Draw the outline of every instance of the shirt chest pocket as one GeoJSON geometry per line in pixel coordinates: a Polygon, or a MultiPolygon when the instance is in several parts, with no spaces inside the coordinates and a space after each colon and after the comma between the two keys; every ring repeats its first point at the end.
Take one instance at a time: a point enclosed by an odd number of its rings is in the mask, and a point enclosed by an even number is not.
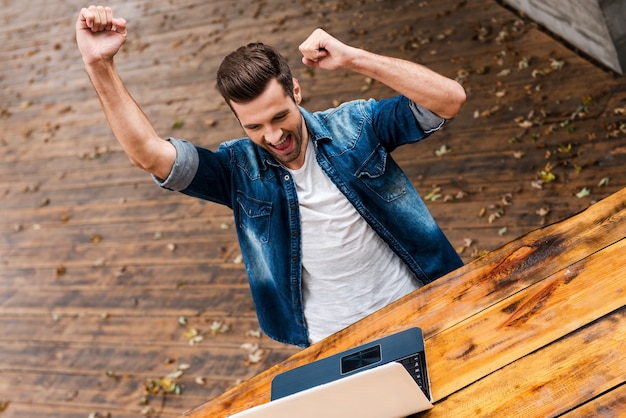
{"type": "Polygon", "coordinates": [[[240,192],[237,193],[238,211],[238,221],[241,231],[251,240],[266,243],[269,241],[270,224],[272,208],[272,202],[265,201],[252,198],[240,192]]]}
{"type": "Polygon", "coordinates": [[[385,201],[390,202],[401,197],[407,193],[407,182],[408,180],[401,170],[391,158],[388,153],[383,147],[378,145],[359,168],[355,174],[369,189],[385,201]]]}

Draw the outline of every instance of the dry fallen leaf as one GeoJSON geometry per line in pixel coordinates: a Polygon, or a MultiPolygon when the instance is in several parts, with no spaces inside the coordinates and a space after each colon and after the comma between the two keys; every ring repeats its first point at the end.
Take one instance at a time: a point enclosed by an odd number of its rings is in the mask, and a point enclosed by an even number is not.
{"type": "Polygon", "coordinates": [[[473,239],[469,238],[464,238],[463,243],[463,245],[459,246],[455,249],[458,254],[462,254],[465,250],[466,249],[471,247],[474,243],[473,239]]]}
{"type": "Polygon", "coordinates": [[[261,338],[262,333],[261,332],[261,331],[257,329],[258,330],[249,330],[246,332],[246,336],[248,337],[261,338]]]}
{"type": "Polygon", "coordinates": [[[66,270],[65,266],[61,265],[58,265],[56,269],[56,277],[60,277],[66,274],[66,270]]]}
{"type": "Polygon", "coordinates": [[[576,192],[576,197],[581,198],[589,196],[591,192],[589,188],[583,187],[577,194],[576,192]]]}
{"type": "Polygon", "coordinates": [[[441,157],[446,154],[450,153],[450,149],[447,145],[443,144],[439,149],[435,150],[435,154],[437,157],[441,157]]]}
{"type": "Polygon", "coordinates": [[[146,406],[139,412],[144,416],[152,416],[155,412],[155,410],[150,406],[146,406]]]}
{"type": "Polygon", "coordinates": [[[433,186],[432,190],[427,194],[424,196],[424,200],[429,201],[435,201],[441,198],[442,197],[441,192],[441,188],[436,186],[433,186]]]}
{"type": "Polygon", "coordinates": [[[541,180],[535,180],[531,182],[531,186],[536,189],[543,189],[543,181],[541,180]]]}
{"type": "Polygon", "coordinates": [[[554,70],[561,70],[565,64],[566,63],[562,60],[557,60],[553,58],[551,58],[550,61],[550,67],[554,70]]]}
{"type": "Polygon", "coordinates": [[[108,412],[102,413],[94,411],[89,413],[88,418],[111,418],[111,414],[108,412]]]}
{"type": "Polygon", "coordinates": [[[260,349],[259,349],[249,354],[248,359],[250,363],[254,364],[259,363],[262,359],[264,354],[264,350],[260,349]]]}
{"type": "Polygon", "coordinates": [[[542,182],[547,183],[552,182],[556,180],[556,176],[552,171],[553,167],[551,163],[547,163],[544,167],[543,169],[538,172],[539,177],[542,182]]]}
{"type": "Polygon", "coordinates": [[[211,325],[211,332],[214,336],[215,335],[227,332],[230,328],[230,326],[219,321],[214,321],[211,325]]]}
{"type": "Polygon", "coordinates": [[[99,268],[104,266],[106,263],[106,258],[104,257],[100,257],[93,263],[93,267],[99,268]]]}
{"type": "MultiPolygon", "coordinates": [[[[182,335],[188,340],[189,346],[193,346],[203,341],[204,338],[196,328],[190,328],[182,335]]],[[[181,369],[180,365],[178,369],[181,369]]]]}
{"type": "Polygon", "coordinates": [[[550,208],[548,207],[542,207],[536,211],[536,214],[543,217],[548,215],[550,212],[550,208]]]}
{"type": "Polygon", "coordinates": [[[264,350],[260,348],[258,344],[254,343],[245,343],[241,345],[241,349],[247,350],[248,354],[247,363],[250,364],[254,364],[259,363],[262,359],[264,354],[264,350]]]}

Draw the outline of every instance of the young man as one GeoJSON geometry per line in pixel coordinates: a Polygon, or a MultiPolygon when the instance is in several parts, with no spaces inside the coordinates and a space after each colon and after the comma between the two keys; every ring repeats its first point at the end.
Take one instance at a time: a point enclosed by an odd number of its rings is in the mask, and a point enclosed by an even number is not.
{"type": "Polygon", "coordinates": [[[311,113],[300,107],[302,93],[286,62],[274,49],[262,44],[248,44],[226,57],[218,70],[218,88],[248,137],[223,143],[215,153],[180,139],[162,139],[126,90],[115,68],[113,58],[126,39],[126,20],[114,17],[111,8],[95,6],[82,9],[76,24],[77,41],[87,71],[112,130],[133,163],[151,173],[160,186],[225,205],[233,209],[240,245],[260,325],[266,334],[279,341],[304,347],[341,329],[463,264],[441,231],[410,182],[389,155],[397,146],[419,141],[440,128],[458,113],[466,97],[461,85],[416,63],[379,55],[343,44],[322,30],[315,30],[300,47],[303,64],[329,70],[348,69],[380,81],[399,93],[398,97],[382,100],[354,101],[323,112],[311,113]]]}

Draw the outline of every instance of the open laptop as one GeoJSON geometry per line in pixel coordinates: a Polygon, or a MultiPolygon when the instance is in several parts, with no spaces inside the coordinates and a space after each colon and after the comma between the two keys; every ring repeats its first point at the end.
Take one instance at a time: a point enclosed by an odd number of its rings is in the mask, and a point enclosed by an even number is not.
{"type": "Polygon", "coordinates": [[[424,352],[423,334],[419,328],[412,328],[308,364],[277,375],[272,382],[272,401],[233,415],[232,418],[267,418],[296,417],[302,418],[337,417],[383,418],[402,417],[432,408],[432,402],[424,352]]]}

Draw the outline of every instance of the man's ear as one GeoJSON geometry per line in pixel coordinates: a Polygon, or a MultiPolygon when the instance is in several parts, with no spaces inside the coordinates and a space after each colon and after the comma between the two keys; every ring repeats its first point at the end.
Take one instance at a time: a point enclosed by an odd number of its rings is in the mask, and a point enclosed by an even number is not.
{"type": "Polygon", "coordinates": [[[301,104],[302,98],[302,94],[300,86],[298,80],[295,78],[293,78],[293,91],[294,99],[297,105],[301,104]]]}

